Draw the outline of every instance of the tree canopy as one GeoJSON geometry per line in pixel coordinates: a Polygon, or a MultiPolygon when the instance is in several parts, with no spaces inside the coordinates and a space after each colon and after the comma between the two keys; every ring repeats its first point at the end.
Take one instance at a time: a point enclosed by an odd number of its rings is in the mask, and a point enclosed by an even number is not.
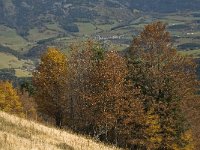
{"type": "Polygon", "coordinates": [[[54,118],[56,120],[56,124],[57,126],[61,126],[63,122],[63,119],[65,111],[66,102],[67,80],[68,71],[67,66],[67,60],[65,55],[61,53],[58,49],[54,48],[49,48],[46,53],[42,54],[41,61],[35,72],[33,74],[33,84],[36,88],[36,103],[37,101],[39,111],[40,111],[49,116],[54,118]]]}
{"type": "Polygon", "coordinates": [[[16,90],[13,88],[12,83],[11,83],[7,81],[3,82],[4,81],[0,81],[0,110],[13,114],[16,114],[20,116],[23,116],[23,110],[21,102],[16,90]]]}

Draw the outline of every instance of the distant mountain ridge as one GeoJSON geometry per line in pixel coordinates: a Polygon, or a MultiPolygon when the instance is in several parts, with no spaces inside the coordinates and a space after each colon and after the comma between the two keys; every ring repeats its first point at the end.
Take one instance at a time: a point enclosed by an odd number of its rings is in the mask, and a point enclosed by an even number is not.
{"type": "Polygon", "coordinates": [[[134,9],[140,10],[146,12],[158,12],[162,13],[179,11],[196,10],[200,9],[200,0],[139,0],[56,0],[58,1],[50,0],[0,0],[0,24],[4,24],[9,27],[17,29],[18,33],[23,36],[26,36],[29,29],[35,26],[39,26],[46,22],[53,22],[51,21],[57,22],[62,25],[64,29],[68,30],[77,31],[77,29],[71,26],[71,23],[75,21],[90,21],[95,18],[104,19],[108,19],[113,16],[105,15],[97,10],[99,10],[97,6],[101,6],[109,11],[113,9],[122,8],[125,13],[127,13],[127,17],[134,9]]]}
{"type": "MultiPolygon", "coordinates": [[[[181,11],[190,11],[199,10],[200,8],[200,0],[127,0],[126,2],[128,3],[130,8],[134,9],[138,9],[144,11],[156,12],[167,13],[181,11]]],[[[125,0],[124,1],[125,3],[125,0]]]]}

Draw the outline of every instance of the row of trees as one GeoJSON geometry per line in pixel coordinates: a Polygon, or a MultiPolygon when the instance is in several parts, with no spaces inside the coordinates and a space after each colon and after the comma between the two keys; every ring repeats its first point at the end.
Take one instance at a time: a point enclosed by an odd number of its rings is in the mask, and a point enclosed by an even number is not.
{"type": "Polygon", "coordinates": [[[45,118],[53,118],[58,127],[67,127],[79,133],[90,135],[105,142],[111,143],[121,147],[127,147],[131,149],[146,150],[187,150],[198,149],[199,130],[198,111],[199,107],[198,84],[196,73],[196,64],[192,57],[187,57],[179,54],[172,46],[170,36],[166,29],[165,25],[160,22],[156,22],[146,26],[139,36],[134,39],[130,46],[129,50],[125,52],[117,52],[113,50],[108,50],[99,43],[92,41],[72,45],[68,57],[55,48],[50,48],[42,55],[40,63],[33,75],[33,87],[29,84],[23,84],[20,90],[15,90],[10,82],[0,82],[0,109],[4,111],[32,118],[36,115],[36,103],[39,114],[45,118]],[[31,96],[25,91],[31,91],[31,96]]]}
{"type": "Polygon", "coordinates": [[[146,26],[143,32],[133,40],[128,52],[124,54],[111,50],[107,50],[101,45],[92,41],[71,46],[71,51],[68,58],[58,50],[54,48],[49,48],[47,52],[42,56],[40,64],[33,75],[33,83],[36,88],[36,92],[35,96],[39,111],[55,119],[57,126],[61,127],[64,125],[80,133],[88,134],[106,142],[110,142],[122,147],[128,147],[134,149],[156,149],[161,150],[181,149],[185,150],[194,149],[191,126],[188,121],[186,111],[191,113],[193,106],[193,102],[197,102],[198,83],[196,75],[196,64],[192,58],[180,55],[172,46],[170,36],[166,30],[166,26],[160,22],[157,22],[146,26]]]}

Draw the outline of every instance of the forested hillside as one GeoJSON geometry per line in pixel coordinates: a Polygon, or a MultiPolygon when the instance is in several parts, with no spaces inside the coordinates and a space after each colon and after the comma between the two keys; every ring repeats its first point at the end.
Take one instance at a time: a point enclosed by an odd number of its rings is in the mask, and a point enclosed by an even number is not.
{"type": "MultiPolygon", "coordinates": [[[[0,0],[0,111],[15,115],[45,124],[50,124],[55,127],[89,137],[101,142],[124,149],[139,150],[200,150],[200,98],[199,94],[200,64],[200,0],[72,0],[0,0]]],[[[0,148],[11,149],[15,147],[30,148],[39,148],[49,146],[53,149],[94,149],[94,145],[103,148],[108,148],[80,137],[56,130],[54,134],[49,134],[50,127],[45,129],[43,134],[37,127],[42,126],[11,117],[5,119],[6,114],[0,112],[0,148]],[[25,122],[29,125],[22,125],[18,122],[25,122]],[[19,144],[22,140],[26,145],[19,144]],[[15,125],[14,119],[19,125],[15,125]],[[43,137],[47,138],[46,142],[43,137]]]]}
{"type": "Polygon", "coordinates": [[[103,142],[122,148],[145,150],[149,149],[154,150],[164,149],[175,150],[195,150],[199,148],[199,139],[200,131],[199,124],[200,110],[199,83],[197,75],[197,65],[194,56],[180,54],[173,46],[171,42],[171,35],[167,30],[167,26],[161,22],[156,22],[147,25],[139,35],[133,39],[129,47],[126,51],[118,51],[109,47],[102,43],[91,40],[81,42],[77,42],[71,45],[66,55],[55,47],[50,47],[42,54],[39,62],[34,70],[30,81],[26,81],[15,88],[11,82],[0,81],[0,109],[8,113],[15,114],[21,117],[38,120],[42,122],[51,123],[59,128],[68,129],[80,134],[86,135],[103,142]]]}
{"type": "Polygon", "coordinates": [[[200,9],[200,1],[198,0],[194,0],[190,1],[186,0],[127,0],[126,3],[132,9],[137,9],[145,11],[157,12],[164,13],[175,12],[179,11],[198,10],[200,9]]]}
{"type": "Polygon", "coordinates": [[[172,12],[193,10],[191,11],[200,10],[200,2],[197,0],[188,1],[186,0],[144,0],[133,0],[135,1],[129,0],[125,1],[117,0],[78,0],[74,1],[70,0],[57,0],[59,1],[45,0],[42,1],[38,0],[26,0],[22,1],[14,0],[0,0],[0,14],[1,12],[0,20],[0,24],[4,24],[10,27],[16,28],[18,33],[23,36],[25,36],[28,34],[28,30],[36,26],[40,26],[51,21],[55,21],[62,25],[64,29],[71,31],[77,31],[74,29],[70,29],[69,24],[75,21],[82,20],[91,22],[96,16],[100,19],[108,19],[112,18],[112,17],[98,11],[98,7],[101,6],[105,8],[107,7],[112,10],[114,8],[122,8],[125,13],[128,13],[128,10],[132,11],[136,9],[143,11],[167,13],[172,12]]]}

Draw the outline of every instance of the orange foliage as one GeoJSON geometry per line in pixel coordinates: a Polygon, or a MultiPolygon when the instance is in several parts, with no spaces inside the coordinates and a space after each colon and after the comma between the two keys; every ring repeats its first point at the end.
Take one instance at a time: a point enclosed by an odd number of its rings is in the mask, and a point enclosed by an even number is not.
{"type": "Polygon", "coordinates": [[[184,141],[181,137],[187,130],[187,121],[184,121],[183,112],[181,109],[181,104],[185,101],[195,101],[195,95],[198,90],[198,83],[196,73],[196,64],[192,58],[183,56],[179,54],[176,50],[172,48],[172,45],[170,41],[170,36],[168,32],[166,32],[166,25],[160,22],[156,22],[146,26],[141,34],[133,40],[133,42],[130,48],[129,57],[129,76],[135,86],[140,88],[143,95],[153,98],[147,98],[144,102],[144,106],[147,111],[151,110],[152,107],[154,107],[156,112],[159,116],[159,122],[161,129],[162,135],[160,149],[170,149],[173,143],[183,145],[184,141]],[[156,107],[153,105],[156,104],[156,107]]]}

